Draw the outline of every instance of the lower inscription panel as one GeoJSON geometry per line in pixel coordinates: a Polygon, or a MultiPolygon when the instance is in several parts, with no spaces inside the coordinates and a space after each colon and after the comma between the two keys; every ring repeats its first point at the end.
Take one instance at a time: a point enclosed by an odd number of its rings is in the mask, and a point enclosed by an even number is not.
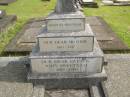
{"type": "Polygon", "coordinates": [[[35,72],[40,74],[41,73],[82,73],[86,74],[93,73],[97,73],[101,72],[102,67],[103,59],[102,57],[88,58],[82,57],[84,58],[78,58],[74,57],[76,58],[51,58],[50,59],[42,58],[31,59],[31,64],[32,72],[35,72]]]}

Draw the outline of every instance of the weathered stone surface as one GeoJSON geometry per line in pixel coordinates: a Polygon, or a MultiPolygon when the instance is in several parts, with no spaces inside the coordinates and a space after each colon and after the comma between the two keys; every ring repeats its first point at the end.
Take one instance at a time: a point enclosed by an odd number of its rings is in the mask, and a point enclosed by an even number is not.
{"type": "Polygon", "coordinates": [[[114,5],[114,4],[113,0],[102,0],[102,3],[105,5],[114,5]]]}
{"type": "Polygon", "coordinates": [[[91,97],[105,97],[101,95],[99,89],[100,88],[96,85],[92,85],[91,87],[90,85],[90,91],[91,97]]]}
{"type": "Polygon", "coordinates": [[[34,86],[33,92],[32,96],[33,95],[32,97],[46,97],[45,94],[45,87],[41,85],[42,86],[34,86]]]}
{"type": "Polygon", "coordinates": [[[24,36],[23,34],[17,43],[18,45],[20,43],[24,45],[24,43],[34,43],[36,41],[36,37],[38,33],[38,30],[40,33],[41,28],[37,27],[39,28],[32,28],[34,27],[31,28],[26,30],[24,34],[24,36]],[[33,35],[30,35],[31,32],[33,35]]]}
{"type": "Polygon", "coordinates": [[[105,5],[112,6],[129,6],[130,4],[130,0],[104,0],[101,2],[105,5]]]}
{"type": "Polygon", "coordinates": [[[107,54],[106,56],[105,54],[105,58],[108,60],[108,64],[105,68],[108,76],[108,80],[105,82],[106,88],[108,92],[108,96],[111,97],[130,97],[130,54],[107,54]]]}
{"type": "Polygon", "coordinates": [[[94,36],[92,31],[90,27],[88,26],[90,25],[86,25],[86,30],[84,31],[77,32],[61,33],[46,33],[47,31],[45,29],[41,32],[43,33],[37,36],[38,38],[39,46],[38,44],[40,51],[41,52],[64,52],[69,51],[73,52],[80,51],[91,51],[93,50],[94,42],[94,36]]]}
{"type": "Polygon", "coordinates": [[[98,4],[94,1],[96,0],[82,0],[82,1],[81,5],[84,6],[95,8],[99,7],[98,6],[98,4]]]}
{"type": "Polygon", "coordinates": [[[80,90],[69,89],[67,90],[51,90],[46,92],[51,96],[49,97],[89,97],[89,95],[87,94],[89,94],[87,89],[85,90],[86,89],[80,90]]]}
{"type": "Polygon", "coordinates": [[[16,21],[17,17],[14,15],[10,15],[6,16],[0,19],[0,32],[6,31],[7,27],[15,21],[16,21]]]}
{"type": "Polygon", "coordinates": [[[48,32],[62,32],[60,33],[65,32],[76,31],[76,32],[85,30],[85,17],[81,12],[77,11],[78,12],[67,14],[58,14],[52,13],[47,17],[49,18],[46,18],[47,33],[48,32]]]}
{"type": "Polygon", "coordinates": [[[65,52],[67,53],[60,52],[44,53],[40,53],[38,49],[34,48],[38,51],[33,51],[31,55],[30,54],[31,64],[31,69],[32,73],[41,74],[45,74],[47,75],[53,73],[53,74],[56,73],[56,75],[54,76],[59,77],[57,76],[62,77],[59,73],[61,73],[61,75],[68,75],[72,73],[72,75],[88,75],[96,73],[100,73],[102,70],[102,66],[104,61],[103,56],[103,54],[98,45],[97,41],[95,39],[94,43],[94,47],[93,52],[65,52]]]}
{"type": "Polygon", "coordinates": [[[32,95],[33,89],[33,85],[29,83],[15,83],[17,82],[12,83],[4,82],[0,82],[0,97],[31,97],[32,95]]]}
{"type": "Polygon", "coordinates": [[[61,13],[59,14],[64,13],[75,12],[76,10],[76,9],[75,5],[74,0],[57,0],[57,2],[55,10],[56,13],[61,13]]]}
{"type": "Polygon", "coordinates": [[[44,19],[30,19],[23,27],[23,29],[18,33],[14,39],[12,39],[11,43],[9,43],[5,49],[5,51],[10,52],[22,52],[26,51],[29,52],[31,51],[33,46],[35,46],[36,38],[45,23],[44,19]],[[27,38],[25,38],[26,36],[27,38]],[[28,34],[28,37],[27,36],[28,34]]]}
{"type": "MultiPolygon", "coordinates": [[[[90,23],[90,27],[91,26],[94,33],[95,34],[100,46],[103,49],[101,50],[108,51],[113,51],[118,50],[122,51],[127,50],[125,51],[129,50],[128,46],[127,45],[123,43],[123,41],[119,39],[115,33],[116,32],[113,32],[106,22],[101,18],[99,17],[86,17],[87,24],[88,23],[90,23]]],[[[25,39],[21,39],[21,37],[27,37],[25,36],[23,36],[27,29],[33,28],[37,27],[42,28],[42,25],[45,25],[45,23],[44,19],[39,19],[37,20],[33,19],[35,20],[30,20],[30,22],[29,22],[24,26],[22,31],[19,32],[16,36],[7,46],[4,51],[5,52],[29,52],[33,49],[32,48],[35,44],[36,37],[39,33],[38,32],[40,31],[34,32],[30,32],[28,37],[34,37],[31,39],[32,38],[28,38],[27,40],[24,38],[25,39]],[[24,43],[19,41],[19,40],[24,41],[24,43]],[[37,35],[35,34],[33,33],[37,33],[37,35]]]]}
{"type": "Polygon", "coordinates": [[[77,76],[73,76],[73,79],[71,75],[70,77],[72,78],[67,77],[65,78],[52,78],[52,75],[51,78],[44,78],[44,76],[42,75],[35,75],[31,73],[28,74],[28,81],[33,83],[35,85],[43,85],[47,88],[45,89],[87,89],[90,85],[94,85],[102,81],[105,81],[107,78],[106,74],[104,70],[103,68],[103,71],[100,73],[94,74],[87,76],[81,76],[78,78],[77,76]]]}
{"type": "MultiPolygon", "coordinates": [[[[130,61],[130,55],[128,54],[105,54],[105,58],[108,60],[108,64],[105,68],[107,71],[108,77],[108,81],[104,84],[108,87],[106,87],[109,95],[111,97],[129,97],[130,95],[130,90],[129,92],[130,88],[129,84],[130,80],[129,78],[130,72],[129,74],[130,67],[129,69],[130,65],[129,67],[130,61]]],[[[14,91],[12,92],[11,87],[14,87],[15,83],[10,83],[14,85],[5,84],[7,85],[5,85],[2,81],[2,83],[0,82],[1,83],[0,86],[1,90],[0,88],[0,96],[3,97],[11,97],[11,94],[8,95],[10,96],[7,96],[9,92],[12,93],[16,91],[12,90],[14,91]],[[7,90],[6,92],[4,91],[7,90]]],[[[22,91],[22,96],[25,90],[26,93],[30,93],[26,90],[28,86],[26,83],[26,85],[20,86],[16,89],[22,89],[18,91],[22,91]],[[24,86],[26,87],[23,87],[24,86]]],[[[18,74],[10,77],[10,78],[21,76],[21,72],[20,74],[18,69],[15,73],[16,74],[18,74]]],[[[87,80],[86,82],[85,80],[83,84],[81,80],[79,80],[78,85],[82,84],[81,85],[83,86],[87,84],[87,80]]],[[[15,69],[15,65],[12,64],[11,66],[13,67],[7,72],[9,72],[8,74],[12,73],[9,71],[14,71],[15,69]]],[[[5,66],[5,64],[3,65],[2,63],[4,62],[0,63],[1,67],[0,68],[5,66]]],[[[67,81],[60,81],[60,80],[59,78],[59,82],[63,83],[67,81]]],[[[100,80],[98,78],[100,77],[97,77],[96,81],[100,80]]],[[[71,83],[69,82],[66,84],[71,85],[71,83]]],[[[18,65],[21,66],[24,70],[24,66],[18,65]]],[[[23,79],[21,82],[23,82],[24,77],[22,77],[23,79]]],[[[18,82],[14,80],[13,80],[13,82],[18,82]]],[[[56,91],[56,96],[58,95],[56,91]]],[[[16,96],[19,97],[20,97],[20,95],[16,96]]],[[[8,57],[7,60],[9,60],[8,57]]],[[[1,70],[0,73],[2,73],[1,70]]],[[[27,74],[23,75],[26,76],[26,75],[27,74]]],[[[58,94],[60,92],[59,90],[58,94]]],[[[61,92],[60,96],[62,94],[61,92]]],[[[25,94],[24,97],[26,97],[25,94]]],[[[22,72],[24,72],[23,70],[22,72]]],[[[0,78],[2,78],[1,76],[0,78]]],[[[3,81],[5,81],[4,79],[3,81]]],[[[56,80],[55,82],[57,82],[56,80]]],[[[75,82],[74,80],[73,82],[75,82]]],[[[79,93],[78,91],[77,93],[79,93]]],[[[12,97],[14,97],[13,95],[12,97]]],[[[49,95],[48,97],[50,97],[49,95]]],[[[6,73],[5,74],[6,76],[6,73]]],[[[53,93],[54,95],[54,92],[53,93]]]]}
{"type": "Polygon", "coordinates": [[[16,1],[17,0],[0,0],[0,5],[7,5],[16,1]]]}
{"type": "Polygon", "coordinates": [[[27,59],[23,57],[1,57],[0,60],[0,81],[13,82],[26,82],[27,72],[27,70],[25,64],[28,64],[29,63],[27,59]]]}

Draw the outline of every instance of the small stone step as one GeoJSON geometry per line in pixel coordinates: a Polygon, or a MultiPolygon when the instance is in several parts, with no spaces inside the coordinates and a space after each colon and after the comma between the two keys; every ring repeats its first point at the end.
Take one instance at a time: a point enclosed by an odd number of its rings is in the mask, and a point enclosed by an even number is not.
{"type": "Polygon", "coordinates": [[[45,95],[45,90],[44,86],[35,86],[33,90],[33,97],[44,97],[45,95]]]}
{"type": "Polygon", "coordinates": [[[46,92],[48,93],[50,97],[89,97],[89,94],[87,89],[77,90],[70,89],[66,90],[50,90],[46,92]]]}

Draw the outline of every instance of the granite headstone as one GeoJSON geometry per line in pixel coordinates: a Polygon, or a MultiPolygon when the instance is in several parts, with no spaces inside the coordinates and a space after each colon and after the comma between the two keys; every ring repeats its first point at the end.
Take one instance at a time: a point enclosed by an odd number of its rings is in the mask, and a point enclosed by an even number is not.
{"type": "MultiPolygon", "coordinates": [[[[46,19],[46,25],[40,33],[37,38],[37,42],[30,55],[30,71],[28,75],[28,79],[35,83],[37,82],[39,83],[40,81],[44,84],[46,88],[82,88],[84,87],[83,83],[91,76],[92,79],[94,79],[101,76],[95,76],[95,74],[100,74],[102,75],[102,71],[104,60],[104,56],[90,27],[89,24],[85,23],[85,17],[82,12],[81,12],[75,8],[75,5],[73,0],[58,0],[55,11],[50,14],[46,19]],[[73,83],[71,86],[67,83],[73,83]],[[83,82],[82,85],[77,84],[80,83],[83,82]],[[65,81],[65,84],[60,82],[65,81]]],[[[91,84],[94,81],[90,81],[91,84]]]]}

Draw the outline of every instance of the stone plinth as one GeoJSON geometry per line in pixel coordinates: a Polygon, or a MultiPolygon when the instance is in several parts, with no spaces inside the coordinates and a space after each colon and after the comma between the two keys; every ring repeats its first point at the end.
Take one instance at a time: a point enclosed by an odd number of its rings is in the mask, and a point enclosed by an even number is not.
{"type": "MultiPolygon", "coordinates": [[[[67,11],[67,13],[64,13],[64,11],[58,12],[59,8],[56,12],[50,14],[45,20],[45,27],[37,37],[37,44],[32,51],[29,58],[30,60],[30,66],[28,76],[28,80],[34,83],[35,84],[41,84],[45,85],[45,88],[49,89],[58,88],[56,89],[63,88],[61,89],[76,88],[88,88],[89,85],[96,84],[96,83],[101,81],[105,78],[106,78],[105,74],[103,71],[104,57],[103,52],[102,52],[92,31],[88,24],[85,23],[85,17],[82,12],[76,11],[67,11]]],[[[69,0],[62,0],[58,2],[72,2],[69,0]]],[[[69,5],[65,5],[67,6],[63,6],[63,8],[69,7],[69,5]]],[[[58,7],[63,5],[61,3],[58,7]]]]}
{"type": "Polygon", "coordinates": [[[101,73],[98,73],[87,76],[83,76],[77,77],[76,76],[73,78],[70,77],[66,78],[51,78],[51,75],[50,78],[46,78],[46,80],[43,75],[35,74],[34,74],[30,72],[28,75],[28,81],[33,83],[35,85],[44,85],[46,89],[87,89],[89,86],[98,84],[99,82],[104,81],[108,78],[107,77],[105,70],[103,69],[101,73]]]}
{"type": "Polygon", "coordinates": [[[62,53],[58,52],[52,53],[41,53],[37,51],[39,51],[38,48],[35,48],[30,57],[31,61],[31,69],[32,73],[36,74],[40,74],[44,75],[44,78],[49,78],[47,77],[55,78],[59,78],[63,77],[64,78],[69,77],[73,78],[73,77],[85,75],[86,76],[91,74],[98,73],[102,72],[102,66],[104,61],[103,54],[98,45],[95,39],[95,43],[93,52],[77,52],[73,53],[73,52],[62,53]]]}
{"type": "Polygon", "coordinates": [[[79,12],[75,12],[68,14],[57,14],[53,13],[48,16],[48,18],[46,18],[46,27],[48,32],[68,32],[72,31],[72,32],[76,31],[76,32],[85,30],[85,17],[82,13],[78,11],[79,12]]]}
{"type": "Polygon", "coordinates": [[[94,41],[94,36],[92,31],[89,25],[87,24],[86,23],[86,27],[85,31],[74,32],[66,33],[47,33],[46,29],[45,28],[42,32],[42,34],[38,35],[38,40],[39,44],[40,52],[69,52],[67,51],[71,52],[75,52],[84,51],[88,52],[93,51],[94,41]]]}

